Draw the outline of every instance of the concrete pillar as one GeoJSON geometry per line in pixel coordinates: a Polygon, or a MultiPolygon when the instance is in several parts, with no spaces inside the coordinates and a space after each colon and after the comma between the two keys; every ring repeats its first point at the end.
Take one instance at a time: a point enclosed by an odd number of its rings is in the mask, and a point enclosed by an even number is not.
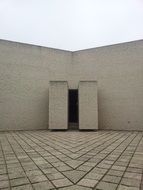
{"type": "Polygon", "coordinates": [[[52,81],[50,82],[49,93],[49,129],[67,129],[68,125],[68,85],[66,81],[52,81]]]}
{"type": "Polygon", "coordinates": [[[79,84],[79,129],[89,129],[94,130],[98,129],[98,110],[97,93],[97,81],[80,81],[79,84]]]}

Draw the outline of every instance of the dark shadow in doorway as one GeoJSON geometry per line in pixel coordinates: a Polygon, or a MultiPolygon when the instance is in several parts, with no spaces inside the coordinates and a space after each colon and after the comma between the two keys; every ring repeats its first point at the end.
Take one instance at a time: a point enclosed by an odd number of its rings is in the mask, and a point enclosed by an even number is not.
{"type": "Polygon", "coordinates": [[[71,130],[77,130],[78,128],[79,117],[79,113],[77,112],[79,112],[78,107],[78,90],[74,89],[70,89],[69,91],[68,98],[68,124],[69,124],[68,128],[71,130]]]}

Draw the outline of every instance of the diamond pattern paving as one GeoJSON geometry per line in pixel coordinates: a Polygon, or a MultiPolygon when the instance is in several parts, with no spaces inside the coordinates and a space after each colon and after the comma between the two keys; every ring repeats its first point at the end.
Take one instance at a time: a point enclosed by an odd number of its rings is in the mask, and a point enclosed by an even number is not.
{"type": "Polygon", "coordinates": [[[6,190],[10,189],[15,190],[29,190],[33,189],[38,190],[43,190],[57,189],[64,190],[141,190],[143,167],[143,132],[110,131],[86,132],[73,131],[65,132],[51,132],[44,130],[39,131],[32,131],[0,132],[0,190],[6,190]]]}

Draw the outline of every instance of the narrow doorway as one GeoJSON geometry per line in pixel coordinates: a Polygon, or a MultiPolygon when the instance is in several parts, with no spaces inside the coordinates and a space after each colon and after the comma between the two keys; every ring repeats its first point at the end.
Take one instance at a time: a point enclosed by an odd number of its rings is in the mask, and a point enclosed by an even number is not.
{"type": "Polygon", "coordinates": [[[69,90],[68,101],[68,117],[69,129],[77,129],[78,127],[78,90],[72,89],[73,90],[69,90]]]}

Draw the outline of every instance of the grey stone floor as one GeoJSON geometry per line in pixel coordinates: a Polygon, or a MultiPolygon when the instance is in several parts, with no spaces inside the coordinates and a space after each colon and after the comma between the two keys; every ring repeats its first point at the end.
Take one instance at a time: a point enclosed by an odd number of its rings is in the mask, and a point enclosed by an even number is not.
{"type": "Polygon", "coordinates": [[[77,131],[65,132],[51,132],[44,130],[40,131],[32,131],[10,132],[0,132],[0,189],[25,190],[29,190],[33,189],[38,190],[59,189],[64,190],[89,190],[93,189],[106,190],[137,190],[141,189],[141,185],[143,168],[143,132],[102,131],[94,132],[81,132],[77,131]]]}

